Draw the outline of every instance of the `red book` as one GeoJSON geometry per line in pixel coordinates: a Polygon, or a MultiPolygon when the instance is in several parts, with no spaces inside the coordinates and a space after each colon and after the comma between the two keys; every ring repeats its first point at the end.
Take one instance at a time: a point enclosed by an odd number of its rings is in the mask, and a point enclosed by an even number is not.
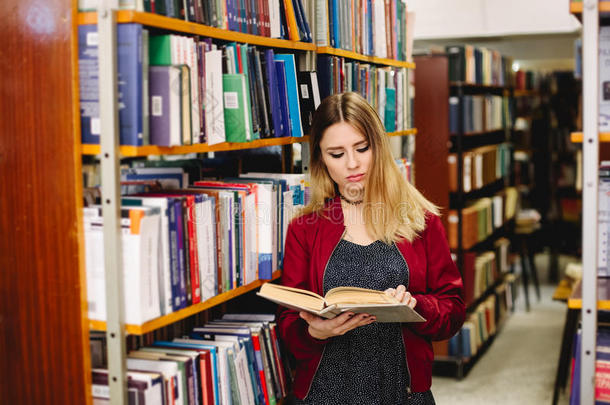
{"type": "Polygon", "coordinates": [[[269,394],[268,392],[265,374],[264,373],[264,369],[262,363],[262,355],[260,342],[258,334],[252,334],[252,339],[253,347],[257,361],[257,365],[259,376],[260,381],[266,404],[270,404],[269,394]],[[259,360],[261,365],[258,365],[259,360]]]}

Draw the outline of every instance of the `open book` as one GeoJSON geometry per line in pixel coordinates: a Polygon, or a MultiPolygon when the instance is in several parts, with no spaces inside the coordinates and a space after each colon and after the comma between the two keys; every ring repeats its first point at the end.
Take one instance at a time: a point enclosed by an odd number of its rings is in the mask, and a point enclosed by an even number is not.
{"type": "Polygon", "coordinates": [[[426,320],[413,309],[381,291],[352,287],[339,287],[331,289],[324,297],[309,291],[265,282],[261,287],[257,295],[288,308],[300,311],[305,311],[326,318],[330,319],[346,311],[351,311],[355,313],[365,313],[376,316],[378,322],[422,322],[426,320]]]}

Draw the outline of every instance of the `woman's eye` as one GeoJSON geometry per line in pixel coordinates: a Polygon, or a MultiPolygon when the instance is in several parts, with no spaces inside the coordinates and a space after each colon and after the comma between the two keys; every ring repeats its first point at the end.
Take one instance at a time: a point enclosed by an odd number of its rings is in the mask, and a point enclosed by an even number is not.
{"type": "Polygon", "coordinates": [[[365,147],[358,149],[357,150],[358,152],[363,153],[367,151],[369,149],[370,145],[366,145],[365,147]]]}
{"type": "Polygon", "coordinates": [[[330,153],[330,156],[333,158],[337,159],[343,156],[343,153],[335,154],[330,153]]]}

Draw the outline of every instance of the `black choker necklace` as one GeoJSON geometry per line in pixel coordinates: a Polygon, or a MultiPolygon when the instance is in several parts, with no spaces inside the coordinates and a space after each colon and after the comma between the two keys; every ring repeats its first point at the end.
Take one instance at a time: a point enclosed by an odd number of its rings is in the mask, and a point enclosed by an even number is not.
{"type": "Polygon", "coordinates": [[[340,192],[339,195],[341,199],[342,200],[351,205],[357,206],[358,205],[362,203],[363,201],[362,199],[357,201],[353,201],[346,199],[340,192]]]}

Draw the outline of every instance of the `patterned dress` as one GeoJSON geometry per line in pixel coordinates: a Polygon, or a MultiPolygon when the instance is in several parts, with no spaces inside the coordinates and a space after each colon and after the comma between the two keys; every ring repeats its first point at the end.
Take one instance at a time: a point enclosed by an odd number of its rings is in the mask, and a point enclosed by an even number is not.
{"type": "MultiPolygon", "coordinates": [[[[322,405],[355,404],[378,405],[434,405],[434,400],[431,392],[409,394],[410,376],[406,363],[400,323],[374,323],[354,329],[341,336],[334,337],[327,343],[319,366],[314,377],[311,388],[304,400],[296,400],[296,405],[322,405]]],[[[400,284],[408,286],[409,272],[408,266],[395,244],[390,245],[377,241],[365,246],[353,243],[343,239],[337,246],[330,259],[324,275],[323,289],[325,295],[330,289],[341,286],[350,286],[380,290],[394,288],[400,284]]]]}

